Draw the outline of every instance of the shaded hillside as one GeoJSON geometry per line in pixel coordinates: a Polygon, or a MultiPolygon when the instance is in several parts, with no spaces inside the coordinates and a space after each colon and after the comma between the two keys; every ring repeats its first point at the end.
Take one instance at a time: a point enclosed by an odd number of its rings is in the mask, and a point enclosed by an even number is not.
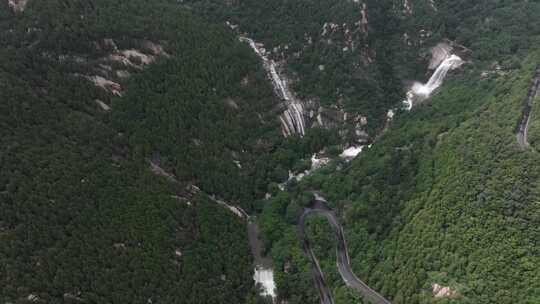
{"type": "MultiPolygon", "coordinates": [[[[0,301],[15,303],[33,302],[146,303],[242,303],[255,297],[245,225],[226,209],[200,195],[186,196],[185,186],[195,184],[212,193],[246,203],[246,199],[266,191],[266,179],[277,167],[270,161],[254,171],[256,156],[250,156],[255,145],[267,146],[267,158],[274,149],[273,141],[281,142],[277,121],[271,116],[274,100],[271,89],[262,79],[264,74],[249,49],[219,28],[213,27],[166,1],[59,1],[29,1],[24,11],[13,13],[4,0],[0,4],[0,88],[0,241],[0,301]],[[176,174],[179,184],[152,174],[146,159],[160,163],[167,170],[176,174]],[[243,187],[235,185],[256,173],[262,176],[243,187]],[[241,173],[235,156],[247,170],[241,173]]],[[[292,166],[296,155],[286,158],[285,166],[292,166]]],[[[283,175],[273,177],[279,181],[283,175]]]]}

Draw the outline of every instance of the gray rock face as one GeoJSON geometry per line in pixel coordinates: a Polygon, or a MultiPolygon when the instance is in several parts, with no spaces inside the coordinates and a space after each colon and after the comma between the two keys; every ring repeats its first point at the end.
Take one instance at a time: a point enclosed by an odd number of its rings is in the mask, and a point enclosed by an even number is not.
{"type": "Polygon", "coordinates": [[[441,42],[431,49],[432,56],[428,68],[431,70],[435,70],[443,61],[449,57],[452,51],[453,47],[449,44],[445,42],[441,42]]]}
{"type": "Polygon", "coordinates": [[[14,12],[21,12],[25,9],[28,2],[28,0],[8,0],[8,4],[14,12]]]}

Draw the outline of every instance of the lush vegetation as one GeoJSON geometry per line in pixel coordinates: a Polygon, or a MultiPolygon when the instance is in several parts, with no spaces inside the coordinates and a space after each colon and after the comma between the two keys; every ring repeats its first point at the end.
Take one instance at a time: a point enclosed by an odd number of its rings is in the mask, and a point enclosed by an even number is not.
{"type": "Polygon", "coordinates": [[[154,65],[144,76],[134,78],[125,97],[117,100],[117,107],[114,112],[114,120],[122,131],[126,130],[128,141],[140,156],[157,156],[161,161],[162,165],[181,179],[196,184],[204,190],[238,203],[251,210],[256,199],[263,197],[268,190],[267,185],[272,182],[282,182],[288,178],[288,171],[302,166],[301,158],[321,149],[332,140],[330,131],[313,130],[302,140],[296,137],[284,139],[277,119],[279,103],[275,98],[259,61],[247,46],[236,41],[233,36],[221,29],[214,27],[213,35],[201,41],[207,41],[199,46],[177,41],[183,55],[154,65]],[[197,58],[198,62],[187,62],[184,56],[197,58]]]}
{"type": "MultiPolygon", "coordinates": [[[[530,129],[530,139],[533,149],[522,150],[517,146],[514,132],[524,105],[533,72],[540,60],[538,54],[540,24],[534,13],[540,9],[538,2],[492,1],[411,1],[412,12],[403,10],[403,1],[366,1],[369,22],[367,35],[352,27],[348,37],[341,29],[360,20],[362,3],[343,1],[232,1],[224,5],[208,1],[191,1],[190,6],[209,17],[238,24],[241,31],[264,43],[277,59],[286,59],[289,74],[298,81],[295,88],[302,96],[320,98],[323,104],[338,104],[344,101],[347,107],[376,119],[389,107],[399,101],[403,81],[424,78],[426,60],[430,47],[445,38],[463,46],[461,55],[470,63],[437,96],[411,113],[402,113],[389,132],[377,140],[375,145],[344,170],[341,165],[324,169],[298,185],[291,185],[288,193],[280,193],[265,206],[261,220],[269,252],[274,257],[280,294],[292,303],[316,303],[318,299],[309,278],[309,267],[300,250],[295,225],[302,208],[309,200],[310,190],[322,190],[342,216],[355,269],[362,278],[396,303],[458,302],[463,303],[534,303],[539,301],[538,232],[538,156],[534,149],[538,144],[538,120],[533,116],[539,105],[534,105],[530,129]],[[431,284],[437,283],[456,291],[452,296],[434,300],[431,284]],[[367,47],[343,51],[349,39],[367,47]],[[324,35],[326,22],[338,24],[338,30],[324,35]],[[374,53],[372,64],[361,62],[374,53]]],[[[336,273],[330,234],[323,221],[314,220],[312,234],[337,303],[357,302],[336,273]]]]}
{"type": "MultiPolygon", "coordinates": [[[[285,146],[300,147],[300,155],[319,148],[318,136],[301,144],[293,139],[285,143],[272,163],[273,140],[280,139],[277,121],[269,116],[274,100],[257,61],[245,46],[216,26],[211,26],[166,1],[58,1],[31,1],[23,13],[13,14],[4,1],[0,2],[0,56],[0,168],[0,301],[16,303],[34,300],[45,303],[69,302],[110,303],[242,303],[255,301],[257,292],[253,286],[251,264],[244,223],[227,210],[207,199],[204,194],[185,198],[185,184],[196,184],[209,192],[239,200],[249,196],[276,168],[268,166],[281,162],[291,167],[295,157],[285,146]],[[105,39],[112,39],[120,49],[139,48],[145,39],[161,43],[171,58],[163,57],[143,71],[131,69],[131,78],[127,80],[105,73],[126,90],[123,97],[114,97],[79,75],[96,75],[111,50],[103,47],[105,39]],[[238,182],[246,181],[232,161],[233,151],[237,151],[243,161],[256,163],[256,155],[249,157],[257,143],[265,152],[257,171],[247,171],[246,175],[262,174],[262,179],[242,187],[238,182]],[[176,174],[178,182],[173,183],[150,172],[146,159],[154,160],[160,155],[162,166],[176,174]],[[238,109],[227,107],[225,97],[235,98],[238,109]],[[110,112],[100,108],[95,98],[113,107],[110,112]],[[241,77],[248,77],[248,82],[240,89],[241,77]],[[207,148],[196,146],[197,139],[207,148]]],[[[113,69],[126,69],[118,63],[113,69]]],[[[283,173],[271,179],[282,180],[283,173]]]]}
{"type": "MultiPolygon", "coordinates": [[[[537,152],[540,148],[540,120],[538,115],[540,112],[540,104],[539,100],[540,100],[539,94],[538,93],[533,101],[533,105],[529,114],[528,136],[527,141],[537,152]]],[[[533,82],[530,83],[533,85],[533,82]]]]}
{"type": "MultiPolygon", "coordinates": [[[[453,81],[427,104],[395,121],[393,128],[349,166],[341,170],[322,170],[291,190],[281,202],[281,207],[265,209],[266,234],[277,262],[294,264],[295,273],[281,273],[279,285],[286,290],[288,285],[298,281],[296,277],[310,273],[304,259],[297,259],[298,245],[294,229],[289,229],[288,214],[294,204],[305,205],[307,192],[320,188],[333,206],[341,212],[354,269],[360,277],[397,303],[429,303],[433,300],[431,283],[449,286],[456,291],[455,296],[440,300],[450,303],[537,303],[540,296],[538,257],[539,185],[538,153],[531,150],[522,150],[517,144],[514,131],[527,95],[531,77],[539,59],[538,53],[533,53],[523,63],[521,69],[507,70],[505,74],[481,80],[477,71],[472,71],[453,81]],[[288,233],[290,237],[276,237],[288,233]],[[276,227],[281,231],[276,231],[268,226],[276,227]]],[[[334,268],[335,264],[327,224],[318,222],[312,237],[319,246],[321,262],[328,272],[328,279],[334,287],[334,296],[342,303],[353,302],[334,268]]],[[[296,303],[307,302],[309,294],[315,293],[312,286],[304,285],[303,298],[296,303]]]]}
{"type": "Polygon", "coordinates": [[[364,26],[360,24],[362,4],[351,1],[313,1],[309,0],[291,1],[262,1],[249,0],[229,3],[201,0],[192,0],[186,2],[197,11],[213,20],[229,21],[233,24],[239,24],[239,32],[245,32],[256,40],[264,43],[267,50],[273,51],[272,55],[278,60],[285,59],[288,74],[295,82],[294,89],[301,98],[317,100],[324,106],[329,107],[340,106],[353,113],[359,113],[368,117],[369,121],[374,120],[368,127],[373,131],[383,122],[388,108],[400,101],[402,94],[402,87],[393,69],[397,59],[396,54],[388,46],[399,45],[399,38],[394,28],[381,27],[382,23],[394,26],[398,25],[396,18],[389,12],[390,7],[383,1],[373,1],[370,19],[369,33],[364,30],[364,26]]]}
{"type": "Polygon", "coordinates": [[[535,13],[538,9],[538,2],[492,1],[439,1],[417,0],[409,1],[411,10],[407,12],[403,0],[321,1],[306,0],[290,1],[285,0],[267,1],[248,0],[233,1],[188,0],[187,5],[212,20],[227,21],[239,25],[239,31],[247,33],[257,41],[263,42],[274,58],[286,61],[287,72],[295,81],[295,89],[300,97],[320,101],[322,105],[343,107],[349,112],[362,114],[368,118],[368,130],[374,136],[384,123],[386,111],[400,103],[404,95],[404,83],[425,77],[429,49],[444,38],[450,39],[473,50],[472,56],[477,60],[494,61],[500,57],[519,54],[538,42],[540,25],[535,13]],[[367,18],[367,25],[363,24],[363,10],[367,18]]]}
{"type": "MultiPolygon", "coordinates": [[[[530,131],[531,150],[518,148],[514,134],[534,69],[540,64],[538,1],[434,1],[412,1],[412,16],[402,10],[403,1],[231,1],[186,1],[192,13],[172,1],[50,1],[30,1],[24,13],[14,14],[3,0],[0,4],[0,244],[0,301],[4,302],[175,303],[255,303],[261,301],[254,286],[244,223],[203,194],[217,195],[259,216],[268,254],[273,256],[279,295],[290,303],[318,303],[307,261],[301,251],[295,224],[314,189],[322,192],[342,218],[355,273],[395,303],[539,303],[540,297],[539,121],[539,102],[533,107],[530,131]],[[298,95],[368,116],[372,133],[381,128],[387,110],[401,101],[405,80],[424,78],[428,48],[446,37],[473,50],[466,53],[469,63],[433,98],[410,113],[401,113],[387,132],[351,164],[336,162],[283,192],[276,185],[288,178],[288,170],[303,171],[311,154],[340,141],[333,131],[312,128],[304,138],[282,138],[278,121],[279,105],[255,54],[222,24],[228,20],[268,47],[275,59],[284,59],[298,95]],[[112,39],[119,49],[143,49],[145,40],[161,44],[167,54],[143,69],[131,68],[129,80],[102,69],[111,48],[104,39],[112,39]],[[123,86],[123,96],[112,96],[80,75],[105,75],[123,86]],[[434,300],[431,284],[449,286],[454,295],[434,300]],[[175,182],[153,174],[147,166],[150,160],[175,177],[175,182]],[[195,197],[185,196],[186,185],[197,185],[204,191],[195,197]],[[367,6],[367,32],[360,23],[364,2],[367,6]],[[192,14],[200,14],[220,23],[212,25],[192,14]],[[110,112],[98,106],[96,98],[113,107],[110,112]],[[268,192],[273,199],[260,200],[268,192]],[[331,31],[329,23],[339,25],[331,31]]],[[[334,238],[325,220],[311,218],[307,230],[337,304],[362,301],[344,285],[335,268],[334,238]]],[[[108,67],[115,71],[126,68],[118,62],[108,67]]]]}

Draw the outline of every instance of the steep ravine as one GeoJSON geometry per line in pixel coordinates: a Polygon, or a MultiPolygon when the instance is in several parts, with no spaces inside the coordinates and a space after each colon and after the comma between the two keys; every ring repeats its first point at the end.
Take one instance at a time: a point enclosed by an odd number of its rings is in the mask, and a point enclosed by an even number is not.
{"type": "Polygon", "coordinates": [[[276,64],[273,60],[266,57],[265,50],[254,41],[247,37],[239,37],[240,41],[248,43],[258,57],[262,60],[264,69],[265,69],[272,84],[276,95],[281,99],[286,108],[279,118],[280,118],[282,125],[282,131],[284,136],[288,136],[293,134],[297,134],[301,136],[305,135],[305,124],[303,103],[296,99],[294,95],[289,88],[287,80],[280,76],[276,64]]]}
{"type": "MultiPolygon", "coordinates": [[[[305,234],[305,219],[311,215],[318,215],[326,217],[334,230],[338,244],[337,249],[337,264],[338,270],[345,284],[373,303],[391,303],[359,279],[352,271],[342,228],[334,212],[326,206],[323,198],[318,198],[312,202],[312,207],[305,209],[299,220],[299,230],[302,243],[302,248],[311,265],[314,283],[319,293],[321,304],[334,304],[331,292],[325,281],[317,259],[313,254],[310,243],[305,234]]],[[[282,100],[285,110],[280,116],[283,136],[295,135],[305,135],[305,116],[302,102],[296,99],[289,88],[287,81],[278,71],[277,63],[267,57],[264,47],[246,36],[240,36],[239,40],[248,44],[260,59],[277,96],[282,100]]],[[[429,68],[435,70],[426,84],[415,83],[408,95],[407,101],[408,109],[412,108],[413,104],[417,104],[429,98],[434,91],[441,86],[448,72],[462,65],[464,61],[458,56],[451,53],[451,47],[442,48],[440,44],[432,49],[432,59],[429,68]]],[[[248,222],[247,226],[249,241],[254,261],[254,281],[262,286],[261,296],[271,296],[274,302],[277,298],[275,282],[273,278],[272,261],[267,257],[262,256],[262,244],[259,237],[259,230],[255,221],[247,215],[248,222]]],[[[321,166],[317,157],[313,156],[311,169],[297,175],[290,173],[289,181],[294,179],[298,182],[313,171],[326,164],[329,160],[324,161],[321,166]]],[[[362,150],[363,146],[353,146],[346,149],[339,157],[348,162],[355,158],[362,150]]],[[[394,110],[390,109],[387,116],[387,128],[394,115],[394,110]]],[[[280,188],[283,192],[287,183],[283,183],[280,188]]]]}

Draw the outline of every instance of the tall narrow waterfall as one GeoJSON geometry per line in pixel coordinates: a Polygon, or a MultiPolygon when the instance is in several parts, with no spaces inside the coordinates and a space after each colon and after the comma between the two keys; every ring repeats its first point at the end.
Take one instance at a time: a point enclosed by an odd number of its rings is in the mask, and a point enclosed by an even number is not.
{"type": "Polygon", "coordinates": [[[442,61],[426,84],[422,84],[418,82],[415,82],[412,87],[407,93],[407,98],[404,102],[408,110],[412,109],[414,103],[420,102],[428,98],[434,90],[441,86],[448,72],[449,71],[459,67],[463,64],[463,60],[459,56],[455,55],[449,55],[446,59],[442,61]]]}
{"type": "Polygon", "coordinates": [[[261,59],[271,81],[276,95],[280,97],[286,106],[287,108],[280,117],[281,122],[284,135],[289,136],[293,134],[298,134],[302,136],[305,134],[304,109],[302,103],[296,99],[290,90],[286,80],[281,78],[277,71],[275,62],[265,56],[263,52],[252,39],[245,37],[239,37],[240,41],[247,42],[254,51],[261,59]]]}

